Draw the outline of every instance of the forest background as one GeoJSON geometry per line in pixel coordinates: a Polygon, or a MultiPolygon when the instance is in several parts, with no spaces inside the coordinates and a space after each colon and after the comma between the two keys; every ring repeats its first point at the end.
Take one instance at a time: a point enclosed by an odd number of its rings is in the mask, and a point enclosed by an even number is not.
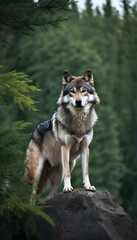
{"type": "MultiPolygon", "coordinates": [[[[123,16],[111,4],[111,0],[106,0],[106,2],[102,7],[102,12],[98,7],[93,10],[92,5],[93,1],[89,0],[85,0],[85,9],[79,12],[76,1],[64,1],[66,5],[62,5],[62,1],[40,1],[37,3],[30,1],[33,6],[33,12],[27,0],[21,0],[20,5],[15,1],[3,1],[1,0],[0,41],[0,118],[0,182],[1,208],[0,215],[5,217],[6,227],[12,218],[11,214],[15,208],[18,209],[22,206],[22,210],[29,207],[25,203],[26,199],[24,194],[23,189],[21,194],[20,187],[25,165],[24,166],[25,153],[31,134],[39,123],[49,119],[57,108],[56,104],[62,87],[62,74],[64,70],[68,70],[71,74],[76,76],[84,74],[86,70],[90,68],[94,74],[95,88],[101,100],[101,104],[95,107],[98,115],[99,119],[95,126],[93,142],[90,147],[90,152],[89,171],[92,184],[96,186],[97,190],[108,190],[119,202],[132,217],[137,222],[137,102],[137,2],[131,8],[129,0],[120,0],[123,11],[123,16]],[[39,6],[34,8],[34,4],[39,6]]],[[[80,160],[78,162],[72,174],[72,183],[74,188],[82,187],[82,177],[80,160]]]]}

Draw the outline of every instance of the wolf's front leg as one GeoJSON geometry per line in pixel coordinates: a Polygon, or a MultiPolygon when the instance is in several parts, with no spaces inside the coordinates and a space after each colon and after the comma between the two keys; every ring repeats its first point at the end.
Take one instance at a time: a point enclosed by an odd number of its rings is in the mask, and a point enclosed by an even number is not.
{"type": "Polygon", "coordinates": [[[86,147],[84,147],[82,152],[81,155],[82,170],[83,176],[83,184],[85,189],[88,190],[92,191],[96,191],[95,187],[93,186],[91,186],[89,178],[88,168],[89,154],[89,149],[87,145],[86,147]]]}
{"type": "Polygon", "coordinates": [[[61,155],[62,159],[63,173],[64,183],[64,187],[63,191],[66,192],[72,191],[73,189],[71,185],[70,172],[69,160],[70,150],[64,145],[62,145],[61,148],[61,155]]]}

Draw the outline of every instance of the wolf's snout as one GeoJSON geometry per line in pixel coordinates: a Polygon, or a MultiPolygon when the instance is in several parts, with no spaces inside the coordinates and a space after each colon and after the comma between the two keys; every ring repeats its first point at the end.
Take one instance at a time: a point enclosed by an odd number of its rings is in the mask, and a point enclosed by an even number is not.
{"type": "Polygon", "coordinates": [[[82,102],[81,99],[76,99],[76,107],[81,107],[82,106],[82,102]]]}

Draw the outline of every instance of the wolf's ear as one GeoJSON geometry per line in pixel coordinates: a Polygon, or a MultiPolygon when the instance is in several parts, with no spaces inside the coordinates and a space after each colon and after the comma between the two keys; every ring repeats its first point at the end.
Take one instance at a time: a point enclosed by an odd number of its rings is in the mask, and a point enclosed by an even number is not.
{"type": "Polygon", "coordinates": [[[87,83],[88,81],[93,88],[94,85],[94,81],[92,72],[89,68],[83,76],[83,78],[87,83]]]}
{"type": "Polygon", "coordinates": [[[71,82],[73,79],[72,75],[66,70],[65,70],[63,74],[62,81],[63,81],[63,85],[71,82]]]}

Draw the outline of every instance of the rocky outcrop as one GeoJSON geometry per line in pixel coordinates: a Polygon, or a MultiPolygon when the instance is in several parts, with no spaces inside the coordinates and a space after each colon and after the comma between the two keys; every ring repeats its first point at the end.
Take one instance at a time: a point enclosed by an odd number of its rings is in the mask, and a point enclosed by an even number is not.
{"type": "Polygon", "coordinates": [[[47,222],[40,218],[37,219],[37,224],[39,231],[41,240],[105,240],[137,240],[137,226],[130,217],[112,196],[109,192],[105,191],[98,191],[94,193],[81,189],[77,189],[72,192],[68,193],[60,193],[53,198],[44,203],[45,207],[44,211],[54,220],[55,224],[54,228],[50,226],[47,222]],[[47,206],[51,206],[48,209],[47,206]]]}

